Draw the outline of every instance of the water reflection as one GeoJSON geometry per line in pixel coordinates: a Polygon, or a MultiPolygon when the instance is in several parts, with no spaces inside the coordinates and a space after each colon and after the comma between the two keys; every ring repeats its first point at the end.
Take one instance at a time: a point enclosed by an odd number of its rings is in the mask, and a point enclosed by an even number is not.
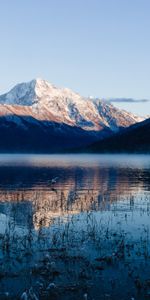
{"type": "MultiPolygon", "coordinates": [[[[150,171],[148,161],[143,160],[143,167],[137,158],[129,169],[126,165],[126,161],[120,157],[120,162],[111,159],[109,164],[109,158],[105,164],[102,156],[100,161],[98,158],[97,165],[95,159],[88,164],[88,161],[75,161],[71,161],[71,165],[68,165],[68,159],[64,162],[57,161],[47,162],[47,166],[43,167],[40,159],[38,164],[36,158],[36,168],[32,163],[27,166],[23,162],[23,166],[6,165],[0,167],[0,212],[12,216],[14,210],[16,210],[15,220],[17,224],[21,224],[25,226],[27,219],[32,217],[34,226],[37,229],[44,219],[43,226],[49,226],[53,219],[64,214],[79,213],[84,211],[99,210],[110,210],[113,202],[130,199],[130,203],[132,197],[137,195],[140,197],[144,193],[150,192],[150,171]],[[57,181],[51,185],[51,179],[57,177],[57,181]]],[[[44,164],[45,165],[45,157],[44,164]]]]}
{"type": "MultiPolygon", "coordinates": [[[[41,272],[50,272],[47,265],[40,265],[37,276],[32,274],[33,266],[42,261],[44,255],[48,252],[54,260],[58,261],[58,267],[61,280],[56,280],[59,286],[63,283],[66,287],[68,278],[75,284],[75,280],[81,281],[80,272],[87,268],[93,286],[97,282],[99,274],[92,275],[94,270],[103,270],[103,257],[109,256],[112,263],[111,272],[116,276],[120,276],[119,271],[114,270],[115,263],[125,266],[121,259],[128,261],[132,258],[132,269],[141,267],[140,259],[146,259],[149,266],[150,248],[150,226],[149,222],[150,206],[150,156],[144,156],[81,156],[12,156],[0,156],[0,265],[3,270],[0,274],[4,278],[0,282],[0,288],[4,291],[8,288],[13,296],[18,294],[18,282],[25,280],[26,284],[22,282],[22,292],[26,286],[34,285],[38,276],[44,278],[44,285],[48,284],[48,280],[54,280],[51,274],[41,272]],[[62,272],[65,256],[75,256],[89,260],[90,267],[82,266],[81,260],[76,271],[76,280],[67,270],[62,272]],[[57,249],[65,249],[65,254],[55,253],[57,249]],[[16,274],[16,285],[11,286],[14,274],[16,274]],[[102,261],[101,265],[95,265],[95,258],[102,261]],[[26,263],[26,252],[30,253],[28,260],[28,266],[26,263]],[[56,183],[51,181],[57,176],[56,183]],[[6,271],[9,267],[9,277],[6,271]],[[140,266],[136,263],[138,258],[140,266]]],[[[114,288],[114,295],[111,290],[111,299],[116,299],[116,295],[120,297],[127,281],[125,276],[119,286],[114,288]]],[[[76,290],[75,295],[61,294],[61,299],[78,299],[79,295],[76,290]]],[[[39,299],[49,299],[49,294],[45,294],[45,286],[41,293],[39,289],[39,299]]],[[[108,285],[102,287],[104,295],[110,292],[108,285]]],[[[145,294],[139,295],[134,291],[137,299],[145,299],[145,294]]],[[[98,299],[99,295],[93,290],[94,299],[98,299]]],[[[103,276],[109,277],[107,267],[103,276]]],[[[130,289],[133,291],[135,275],[130,289]]],[[[70,262],[68,257],[68,268],[70,268],[70,262]]],[[[127,267],[127,274],[131,267],[127,267]]],[[[88,290],[86,279],[85,285],[88,290]]],[[[81,299],[84,299],[81,292],[81,299]]]]}

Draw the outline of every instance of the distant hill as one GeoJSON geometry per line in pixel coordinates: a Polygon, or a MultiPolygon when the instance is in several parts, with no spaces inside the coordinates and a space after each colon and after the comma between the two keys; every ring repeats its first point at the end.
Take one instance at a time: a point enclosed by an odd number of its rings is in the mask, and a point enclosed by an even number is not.
{"type": "Polygon", "coordinates": [[[117,133],[110,137],[106,138],[105,139],[94,143],[90,146],[85,149],[85,152],[100,153],[125,153],[123,152],[130,153],[150,153],[150,118],[146,120],[137,124],[131,126],[126,129],[123,129],[121,132],[117,133]]]}

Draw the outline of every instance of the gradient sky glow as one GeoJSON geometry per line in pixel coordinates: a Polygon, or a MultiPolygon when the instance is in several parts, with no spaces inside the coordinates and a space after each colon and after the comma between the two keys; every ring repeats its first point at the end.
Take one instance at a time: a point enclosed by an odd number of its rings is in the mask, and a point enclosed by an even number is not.
{"type": "MultiPolygon", "coordinates": [[[[7,92],[14,84],[24,81],[28,81],[34,78],[39,77],[43,78],[56,85],[64,87],[68,87],[80,93],[85,96],[105,97],[124,97],[140,99],[150,99],[150,0],[28,0],[24,1],[16,0],[7,0],[1,1],[0,16],[0,66],[1,72],[0,89],[0,93],[7,92]]],[[[129,110],[141,114],[150,114],[150,102],[137,104],[118,104],[129,110]]]]}

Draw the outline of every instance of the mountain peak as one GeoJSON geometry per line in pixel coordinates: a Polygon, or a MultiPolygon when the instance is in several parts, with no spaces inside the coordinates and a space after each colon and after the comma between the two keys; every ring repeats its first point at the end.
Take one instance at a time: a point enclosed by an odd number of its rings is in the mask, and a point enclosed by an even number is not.
{"type": "Polygon", "coordinates": [[[41,78],[35,78],[29,82],[27,83],[29,84],[33,85],[32,84],[36,86],[40,86],[38,87],[42,86],[40,87],[44,86],[48,86],[53,85],[46,80],[41,78]]]}
{"type": "Polygon", "coordinates": [[[92,131],[96,130],[97,132],[103,128],[111,128],[111,130],[118,130],[119,127],[126,127],[137,122],[143,120],[127,112],[118,109],[114,106],[98,99],[85,98],[67,88],[59,88],[55,86],[47,81],[40,78],[36,78],[28,82],[18,84],[6,94],[0,96],[0,104],[5,104],[11,106],[12,111],[16,105],[19,106],[19,110],[21,110],[23,115],[26,109],[30,109],[32,114],[37,118],[45,120],[51,120],[70,125],[79,127],[86,130],[92,131]]]}
{"type": "Polygon", "coordinates": [[[36,103],[38,102],[39,98],[40,98],[48,93],[46,92],[49,91],[50,93],[50,90],[56,89],[54,86],[47,81],[40,78],[37,78],[27,82],[20,83],[16,85],[7,93],[0,96],[0,102],[1,104],[16,105],[31,106],[36,103]]]}
{"type": "Polygon", "coordinates": [[[45,96],[49,93],[53,91],[54,88],[56,90],[57,88],[52,84],[45,80],[40,78],[35,78],[37,79],[34,79],[30,82],[32,86],[32,82],[34,86],[35,94],[38,95],[36,96],[40,98],[45,95],[45,96]]]}

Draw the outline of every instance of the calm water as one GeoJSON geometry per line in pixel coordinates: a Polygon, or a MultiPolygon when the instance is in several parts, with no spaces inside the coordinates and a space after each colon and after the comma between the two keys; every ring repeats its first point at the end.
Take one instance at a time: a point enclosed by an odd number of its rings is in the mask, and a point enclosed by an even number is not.
{"type": "Polygon", "coordinates": [[[137,155],[30,155],[0,155],[0,299],[21,299],[22,292],[26,291],[29,299],[83,299],[116,299],[150,299],[150,160],[150,156],[137,155]]]}

